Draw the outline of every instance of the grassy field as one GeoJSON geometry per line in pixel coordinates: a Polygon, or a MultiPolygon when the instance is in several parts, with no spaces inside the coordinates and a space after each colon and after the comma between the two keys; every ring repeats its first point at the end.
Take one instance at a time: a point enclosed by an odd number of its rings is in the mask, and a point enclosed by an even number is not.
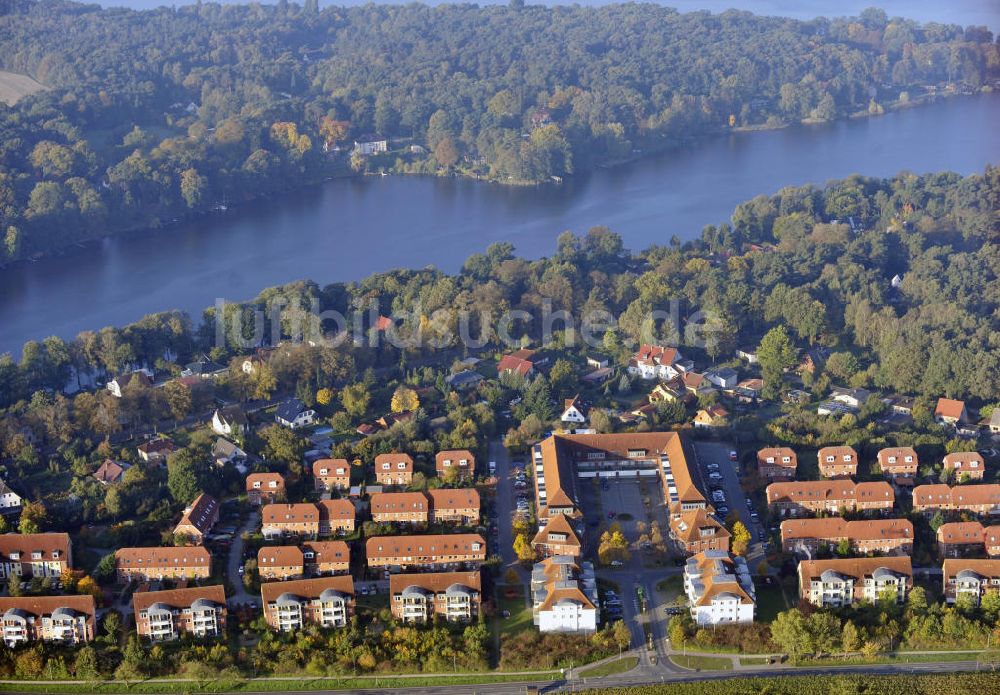
{"type": "Polygon", "coordinates": [[[583,678],[590,678],[608,676],[626,672],[636,667],[638,663],[638,657],[625,657],[605,664],[581,671],[578,675],[583,678]]]}
{"type": "MultiPolygon", "coordinates": [[[[272,692],[328,690],[352,690],[370,688],[426,687],[454,685],[474,685],[494,683],[511,683],[553,680],[559,676],[559,672],[544,672],[532,676],[512,675],[474,674],[455,676],[437,676],[422,678],[379,677],[343,678],[312,678],[269,680],[220,679],[216,680],[183,681],[154,680],[138,682],[129,682],[126,686],[121,682],[64,683],[58,684],[34,684],[30,682],[18,682],[15,689],[19,692],[57,693],[120,693],[126,690],[131,693],[272,692]]],[[[8,684],[0,684],[0,690],[7,689],[8,684]]]]}
{"type": "Polygon", "coordinates": [[[803,659],[795,664],[802,667],[812,666],[879,664],[902,663],[923,663],[965,661],[976,661],[982,654],[978,652],[947,652],[949,653],[926,654],[908,654],[904,653],[898,654],[879,656],[869,659],[860,656],[847,658],[832,657],[817,659],[803,659]]]}
{"type": "Polygon", "coordinates": [[[10,105],[15,104],[20,98],[45,89],[45,87],[29,76],[4,71],[0,71],[0,100],[10,105]]]}
{"type": "Polygon", "coordinates": [[[733,670],[732,661],[728,659],[714,657],[695,655],[675,655],[670,658],[676,665],[693,670],[733,670]]]}
{"type": "Polygon", "coordinates": [[[512,586],[500,585],[497,590],[501,615],[498,619],[501,635],[512,635],[532,627],[533,623],[532,609],[525,604],[523,592],[524,588],[520,585],[512,586]],[[504,594],[510,589],[516,590],[516,597],[509,598],[504,594]],[[501,614],[504,610],[509,611],[511,617],[503,618],[501,614]]]}
{"type": "Polygon", "coordinates": [[[778,613],[787,609],[781,588],[776,582],[766,585],[758,580],[755,583],[757,603],[755,611],[755,619],[764,622],[769,622],[773,620],[778,613]]]}

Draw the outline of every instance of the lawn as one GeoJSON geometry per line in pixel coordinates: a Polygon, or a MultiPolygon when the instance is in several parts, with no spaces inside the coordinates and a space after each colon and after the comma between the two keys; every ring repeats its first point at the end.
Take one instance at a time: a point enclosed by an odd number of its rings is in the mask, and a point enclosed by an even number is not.
{"type": "Polygon", "coordinates": [[[499,600],[500,614],[498,618],[501,635],[508,636],[516,634],[533,627],[533,617],[531,608],[526,605],[524,597],[524,587],[520,585],[498,585],[497,594],[499,600]],[[506,593],[513,589],[517,595],[512,598],[507,598],[506,593]],[[510,617],[506,618],[502,617],[504,610],[509,611],[510,617]]]}
{"type": "Polygon", "coordinates": [[[681,667],[694,670],[733,670],[732,660],[715,657],[695,655],[675,655],[670,658],[675,664],[681,667]]]}
{"type": "Polygon", "coordinates": [[[559,672],[542,672],[530,676],[495,674],[490,673],[406,678],[390,675],[384,677],[328,678],[274,679],[211,679],[184,681],[154,680],[127,683],[127,687],[117,681],[85,683],[37,684],[29,682],[19,682],[16,689],[21,692],[56,693],[120,693],[126,690],[131,693],[258,692],[276,692],[330,690],[385,689],[405,687],[455,686],[497,683],[522,683],[526,681],[550,681],[559,676],[559,672]]]}
{"type": "Polygon", "coordinates": [[[948,652],[932,654],[915,654],[899,653],[892,655],[877,656],[871,659],[860,656],[845,658],[839,658],[834,656],[816,659],[801,659],[794,665],[803,667],[810,666],[879,664],[902,663],[922,663],[968,661],[977,661],[982,654],[978,652],[948,652]]]}
{"type": "Polygon", "coordinates": [[[755,578],[755,585],[757,603],[755,611],[755,619],[762,622],[769,622],[773,620],[778,613],[787,609],[780,585],[773,579],[770,585],[764,584],[760,578],[755,578]]]}
{"type": "Polygon", "coordinates": [[[680,593],[683,588],[683,578],[679,575],[673,575],[662,580],[656,584],[656,590],[661,592],[674,593],[680,593]]]}
{"type": "Polygon", "coordinates": [[[583,678],[593,678],[613,675],[626,672],[636,667],[638,663],[638,657],[625,657],[605,664],[581,671],[578,675],[583,678]]]}

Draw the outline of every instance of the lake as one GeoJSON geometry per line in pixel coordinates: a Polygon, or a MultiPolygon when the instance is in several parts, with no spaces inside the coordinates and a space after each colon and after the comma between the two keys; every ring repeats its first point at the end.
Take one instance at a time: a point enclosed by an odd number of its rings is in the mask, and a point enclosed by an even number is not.
{"type": "Polygon", "coordinates": [[[196,318],[217,299],[248,300],[264,288],[304,278],[326,283],[359,279],[376,271],[429,265],[455,272],[469,255],[503,239],[514,243],[520,256],[537,257],[552,252],[557,235],[567,229],[581,234],[593,225],[608,225],[633,249],[667,243],[674,234],[685,240],[698,237],[704,225],[725,222],[738,202],[790,185],[821,182],[855,173],[884,177],[905,169],[918,173],[948,169],[965,174],[981,171],[988,162],[1000,163],[999,93],[947,99],[880,117],[769,131],[726,134],[620,166],[570,178],[561,186],[509,187],[463,179],[395,176],[337,180],[165,229],[108,239],[64,255],[0,270],[0,351],[19,355],[24,341],[54,335],[70,339],[83,330],[128,323],[154,312],[180,308],[196,318]]]}

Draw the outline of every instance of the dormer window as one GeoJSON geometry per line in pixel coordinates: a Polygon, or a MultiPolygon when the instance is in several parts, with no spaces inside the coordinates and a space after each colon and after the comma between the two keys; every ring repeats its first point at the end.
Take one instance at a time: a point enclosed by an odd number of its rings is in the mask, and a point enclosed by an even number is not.
{"type": "Polygon", "coordinates": [[[913,462],[913,457],[908,455],[904,458],[905,462],[909,463],[913,462]]]}
{"type": "Polygon", "coordinates": [[[397,468],[401,470],[405,470],[407,466],[405,462],[398,462],[397,464],[397,468]]]}
{"type": "Polygon", "coordinates": [[[825,459],[827,463],[831,463],[835,462],[835,457],[831,455],[827,455],[825,459]]]}
{"type": "Polygon", "coordinates": [[[341,476],[346,474],[346,470],[343,468],[339,468],[336,470],[336,474],[341,476]]]}
{"type": "Polygon", "coordinates": [[[391,470],[391,464],[389,463],[383,463],[382,466],[383,470],[391,470]]]}
{"type": "Polygon", "coordinates": [[[32,554],[32,559],[37,560],[38,560],[42,559],[43,555],[44,554],[40,551],[33,551],[32,554]]]}
{"type": "Polygon", "coordinates": [[[319,472],[321,476],[325,476],[328,475],[329,471],[329,470],[325,468],[321,468],[319,472]]]}

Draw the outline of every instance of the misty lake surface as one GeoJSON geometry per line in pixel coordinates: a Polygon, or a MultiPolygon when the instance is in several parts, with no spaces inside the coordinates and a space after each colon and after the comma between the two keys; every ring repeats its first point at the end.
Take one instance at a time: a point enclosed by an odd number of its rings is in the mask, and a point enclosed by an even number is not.
{"type": "Polygon", "coordinates": [[[949,170],[965,174],[981,172],[987,163],[1000,163],[1000,93],[952,98],[878,117],[772,131],[734,133],[708,138],[684,148],[646,157],[627,165],[572,177],[560,186],[510,187],[464,179],[396,176],[338,180],[245,205],[168,228],[114,238],[59,256],[0,270],[0,353],[9,351],[19,358],[23,341],[57,335],[70,340],[80,331],[133,322],[148,313],[181,308],[198,320],[202,310],[220,298],[232,301],[251,299],[264,288],[304,278],[326,283],[359,279],[374,272],[432,265],[446,271],[457,271],[468,256],[496,241],[512,241],[520,255],[535,258],[552,252],[557,235],[566,229],[582,234],[591,226],[606,225],[621,234],[630,249],[668,243],[673,234],[683,239],[697,238],[704,225],[725,222],[737,204],[761,193],[770,194],[784,186],[818,183],[856,173],[884,177],[906,169],[916,173],[949,170]]]}

